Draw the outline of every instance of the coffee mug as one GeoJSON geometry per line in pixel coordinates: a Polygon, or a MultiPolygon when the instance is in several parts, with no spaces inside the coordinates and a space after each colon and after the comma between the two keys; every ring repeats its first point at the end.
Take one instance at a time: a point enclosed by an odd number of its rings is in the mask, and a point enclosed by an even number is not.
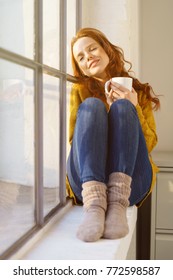
{"type": "Polygon", "coordinates": [[[109,93],[110,89],[109,91],[109,88],[111,81],[114,82],[115,82],[123,86],[129,90],[131,91],[132,89],[132,78],[128,77],[114,77],[112,78],[105,83],[105,92],[108,93],[109,93]]]}

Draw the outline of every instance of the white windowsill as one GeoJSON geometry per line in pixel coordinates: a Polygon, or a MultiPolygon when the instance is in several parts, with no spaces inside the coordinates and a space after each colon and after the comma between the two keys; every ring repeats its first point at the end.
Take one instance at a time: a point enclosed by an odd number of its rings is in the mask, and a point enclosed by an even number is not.
{"type": "Polygon", "coordinates": [[[137,210],[136,206],[128,207],[127,213],[129,228],[129,234],[124,238],[117,240],[111,240],[101,239],[97,242],[89,243],[83,242],[76,238],[76,231],[83,218],[83,210],[81,206],[72,206],[70,201],[57,215],[53,217],[49,223],[42,229],[30,240],[14,255],[10,259],[37,260],[97,260],[106,259],[110,260],[117,259],[119,260],[127,258],[127,254],[130,246],[133,234],[135,229],[137,216],[137,210]]]}

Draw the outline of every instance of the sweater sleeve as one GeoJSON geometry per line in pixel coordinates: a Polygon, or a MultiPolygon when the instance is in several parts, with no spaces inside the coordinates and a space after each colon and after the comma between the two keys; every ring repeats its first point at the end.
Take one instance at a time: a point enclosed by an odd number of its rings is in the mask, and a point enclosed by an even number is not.
{"type": "Polygon", "coordinates": [[[151,153],[151,152],[156,145],[158,141],[158,140],[156,132],[156,126],[153,113],[152,106],[151,102],[149,102],[145,105],[143,105],[137,104],[136,108],[137,112],[142,128],[146,142],[147,148],[149,153],[151,153]]]}

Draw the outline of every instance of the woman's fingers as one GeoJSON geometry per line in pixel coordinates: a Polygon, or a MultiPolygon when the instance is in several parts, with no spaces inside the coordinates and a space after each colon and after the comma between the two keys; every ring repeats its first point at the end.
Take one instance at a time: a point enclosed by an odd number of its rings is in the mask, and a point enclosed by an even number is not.
{"type": "Polygon", "coordinates": [[[119,84],[114,82],[113,84],[112,81],[110,85],[111,89],[106,95],[108,104],[111,104],[117,100],[122,99],[127,99],[135,106],[137,105],[138,101],[137,93],[132,87],[132,91],[129,90],[123,86],[119,84]]]}
{"type": "Polygon", "coordinates": [[[129,90],[123,86],[119,84],[114,82],[115,83],[111,82],[110,86],[113,91],[128,92],[129,90]]]}
{"type": "Polygon", "coordinates": [[[122,92],[118,90],[117,91],[113,91],[113,97],[117,99],[123,99],[127,97],[127,93],[126,92],[122,92]]]}

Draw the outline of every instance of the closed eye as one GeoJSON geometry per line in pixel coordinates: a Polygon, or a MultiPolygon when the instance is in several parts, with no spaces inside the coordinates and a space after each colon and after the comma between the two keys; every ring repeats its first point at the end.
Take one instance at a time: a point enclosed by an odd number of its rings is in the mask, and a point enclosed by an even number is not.
{"type": "Polygon", "coordinates": [[[82,61],[84,57],[82,55],[79,59],[79,61],[82,61]]]}
{"type": "Polygon", "coordinates": [[[94,48],[90,48],[90,51],[93,51],[97,49],[97,47],[92,47],[94,48]]]}

